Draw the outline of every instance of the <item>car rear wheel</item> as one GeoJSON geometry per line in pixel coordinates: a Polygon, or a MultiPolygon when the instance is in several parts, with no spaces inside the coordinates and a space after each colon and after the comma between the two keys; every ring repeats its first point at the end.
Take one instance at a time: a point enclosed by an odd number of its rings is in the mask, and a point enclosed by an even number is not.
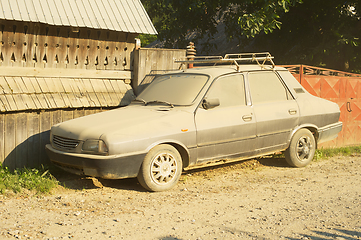
{"type": "Polygon", "coordinates": [[[181,175],[182,169],[182,161],[181,157],[179,153],[172,145],[163,144],[155,147],[149,151],[145,157],[138,175],[138,180],[141,185],[146,189],[150,191],[163,191],[168,190],[174,187],[177,183],[181,175]]]}
{"type": "Polygon", "coordinates": [[[315,139],[312,133],[307,129],[299,129],[294,135],[291,140],[289,148],[285,151],[285,157],[287,162],[290,166],[297,167],[303,167],[309,164],[312,160],[315,152],[316,146],[315,139]]]}

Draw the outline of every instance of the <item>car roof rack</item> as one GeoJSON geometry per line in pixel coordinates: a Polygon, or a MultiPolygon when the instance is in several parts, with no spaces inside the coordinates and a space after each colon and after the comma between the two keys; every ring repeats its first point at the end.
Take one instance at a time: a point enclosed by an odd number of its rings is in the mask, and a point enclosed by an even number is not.
{"type": "Polygon", "coordinates": [[[221,64],[227,64],[227,63],[231,65],[233,64],[237,66],[237,71],[241,70],[240,69],[240,65],[239,64],[243,62],[255,62],[264,69],[266,62],[270,62],[273,69],[275,66],[275,62],[274,64],[273,59],[274,57],[268,52],[262,52],[260,53],[246,53],[230,54],[226,54],[224,57],[220,56],[195,56],[187,57],[186,59],[182,60],[178,60],[174,61],[177,63],[188,64],[194,64],[198,63],[203,64],[209,64],[213,63],[214,65],[221,64]]]}

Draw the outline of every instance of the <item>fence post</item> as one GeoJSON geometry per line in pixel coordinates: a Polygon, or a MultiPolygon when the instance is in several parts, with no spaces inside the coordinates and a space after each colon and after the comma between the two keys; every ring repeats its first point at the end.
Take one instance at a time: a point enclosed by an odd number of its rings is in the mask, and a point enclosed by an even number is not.
{"type": "MultiPolygon", "coordinates": [[[[195,57],[196,53],[195,47],[193,42],[190,42],[188,46],[187,47],[186,53],[187,57],[187,60],[194,60],[194,55],[195,57]]],[[[193,68],[193,63],[189,64],[188,63],[188,68],[193,68]]]]}
{"type": "Polygon", "coordinates": [[[299,72],[300,78],[300,83],[302,84],[303,79],[303,75],[304,67],[301,63],[299,72]]]}

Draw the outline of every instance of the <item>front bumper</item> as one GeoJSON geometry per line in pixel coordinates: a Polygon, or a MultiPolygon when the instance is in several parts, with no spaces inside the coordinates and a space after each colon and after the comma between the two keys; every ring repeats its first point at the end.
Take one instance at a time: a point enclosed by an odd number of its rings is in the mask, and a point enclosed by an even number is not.
{"type": "Polygon", "coordinates": [[[338,123],[331,124],[319,129],[318,132],[319,136],[318,139],[318,143],[322,143],[328,141],[330,141],[336,138],[337,138],[338,134],[342,129],[342,122],[336,122],[338,123]]]}
{"type": "Polygon", "coordinates": [[[139,153],[131,155],[117,155],[103,156],[87,154],[70,153],[61,151],[54,149],[50,144],[46,144],[46,151],[50,159],[57,167],[61,168],[66,171],[76,174],[102,178],[107,179],[116,179],[136,177],[146,154],[147,153],[139,153]]]}

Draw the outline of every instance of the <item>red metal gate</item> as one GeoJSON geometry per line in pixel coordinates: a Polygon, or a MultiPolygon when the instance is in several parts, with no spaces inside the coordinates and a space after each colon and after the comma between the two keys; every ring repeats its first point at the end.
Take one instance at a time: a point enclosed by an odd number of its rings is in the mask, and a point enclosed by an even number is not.
{"type": "Polygon", "coordinates": [[[286,67],[302,85],[307,91],[316,96],[327,99],[336,103],[339,105],[341,112],[340,119],[343,123],[343,129],[339,134],[338,138],[330,142],[322,144],[323,147],[338,147],[350,145],[357,145],[361,144],[361,75],[321,68],[303,65],[287,65],[286,67]]]}

